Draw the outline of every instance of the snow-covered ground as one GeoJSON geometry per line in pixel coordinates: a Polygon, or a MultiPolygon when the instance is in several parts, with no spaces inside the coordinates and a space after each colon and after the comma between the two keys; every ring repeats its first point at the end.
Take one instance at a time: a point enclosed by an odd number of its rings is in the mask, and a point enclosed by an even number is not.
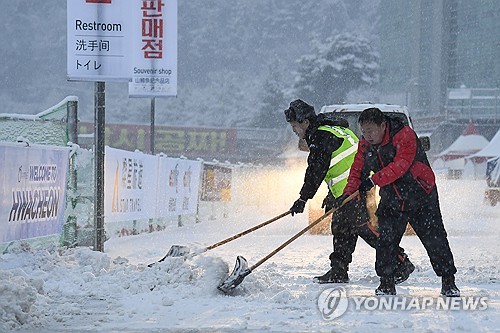
{"type": "MultiPolygon", "coordinates": [[[[173,244],[189,245],[193,249],[202,248],[272,217],[257,211],[241,220],[237,216],[221,221],[202,220],[200,224],[172,227],[160,232],[110,239],[105,243],[105,254],[84,248],[35,251],[20,246],[11,253],[0,255],[0,331],[44,332],[87,331],[110,332],[240,332],[244,330],[254,332],[441,332],[455,331],[476,332],[500,332],[500,288],[499,283],[500,241],[500,207],[483,206],[484,181],[454,181],[440,180],[439,185],[443,215],[458,270],[456,277],[464,298],[475,296],[487,301],[487,309],[478,310],[443,310],[430,306],[424,309],[396,310],[372,310],[368,307],[357,309],[353,300],[372,296],[379,282],[374,270],[375,251],[359,240],[350,271],[351,283],[343,285],[349,297],[347,312],[332,320],[324,319],[318,307],[318,298],[323,291],[340,285],[318,285],[311,282],[312,278],[328,270],[328,256],[331,250],[331,236],[304,235],[248,275],[231,296],[221,294],[215,287],[232,269],[237,255],[243,255],[251,266],[269,253],[306,225],[304,216],[287,217],[240,239],[188,259],[171,258],[150,268],[145,265],[162,257],[173,244]]],[[[415,236],[404,236],[402,244],[417,268],[408,280],[397,288],[399,299],[414,296],[438,301],[441,281],[433,272],[423,246],[415,236]]]]}

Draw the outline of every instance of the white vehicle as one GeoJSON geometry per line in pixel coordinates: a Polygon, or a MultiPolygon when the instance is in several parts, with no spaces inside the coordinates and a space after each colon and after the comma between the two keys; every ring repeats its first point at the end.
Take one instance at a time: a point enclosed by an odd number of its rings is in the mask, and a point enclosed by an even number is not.
{"type": "MultiPolygon", "coordinates": [[[[349,123],[349,128],[355,132],[355,134],[361,137],[361,133],[357,124],[358,118],[362,111],[368,108],[377,108],[391,116],[399,118],[403,123],[413,128],[413,124],[407,107],[398,105],[386,104],[375,104],[367,102],[356,104],[344,104],[326,105],[321,108],[320,113],[332,113],[337,117],[346,119],[349,123]]],[[[423,136],[419,138],[425,151],[430,150],[430,142],[429,137],[423,136]]]]}

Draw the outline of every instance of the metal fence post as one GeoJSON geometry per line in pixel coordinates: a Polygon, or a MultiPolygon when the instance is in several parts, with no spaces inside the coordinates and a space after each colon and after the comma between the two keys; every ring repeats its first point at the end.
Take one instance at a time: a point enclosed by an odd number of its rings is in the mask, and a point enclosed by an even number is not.
{"type": "MultiPolygon", "coordinates": [[[[69,161],[68,197],[68,201],[72,209],[72,213],[68,215],[63,227],[63,231],[62,244],[66,246],[74,246],[77,241],[77,217],[73,211],[75,209],[77,202],[77,171],[75,166],[76,160],[76,154],[73,154],[69,161]]],[[[78,101],[68,101],[67,106],[67,141],[78,145],[78,131],[77,127],[78,117],[78,101]]]]}

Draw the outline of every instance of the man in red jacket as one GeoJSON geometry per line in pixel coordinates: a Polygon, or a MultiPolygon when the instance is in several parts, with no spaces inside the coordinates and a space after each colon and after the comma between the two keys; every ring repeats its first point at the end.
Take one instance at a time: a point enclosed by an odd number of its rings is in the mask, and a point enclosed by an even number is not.
{"type": "Polygon", "coordinates": [[[435,177],[421,144],[413,130],[398,120],[386,116],[378,108],[370,108],[363,111],[358,120],[363,136],[359,143],[358,150],[354,159],[343,195],[336,199],[335,206],[339,206],[346,197],[358,190],[363,194],[375,185],[380,187],[380,202],[376,212],[378,219],[380,233],[376,249],[376,271],[380,278],[380,284],[376,291],[376,295],[395,295],[396,291],[394,279],[396,266],[395,258],[398,247],[407,225],[409,223],[425,247],[435,273],[442,278],[441,294],[450,297],[460,297],[460,292],[455,283],[456,268],[443,223],[439,203],[435,177]]]}

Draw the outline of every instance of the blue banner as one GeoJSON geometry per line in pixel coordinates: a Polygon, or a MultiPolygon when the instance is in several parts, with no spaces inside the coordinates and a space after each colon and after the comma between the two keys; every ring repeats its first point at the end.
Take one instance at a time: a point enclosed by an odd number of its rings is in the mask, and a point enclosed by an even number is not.
{"type": "Polygon", "coordinates": [[[69,148],[46,146],[28,146],[12,144],[0,144],[0,200],[0,242],[6,242],[56,234],[61,232],[64,216],[65,201],[69,154],[69,148]]]}

